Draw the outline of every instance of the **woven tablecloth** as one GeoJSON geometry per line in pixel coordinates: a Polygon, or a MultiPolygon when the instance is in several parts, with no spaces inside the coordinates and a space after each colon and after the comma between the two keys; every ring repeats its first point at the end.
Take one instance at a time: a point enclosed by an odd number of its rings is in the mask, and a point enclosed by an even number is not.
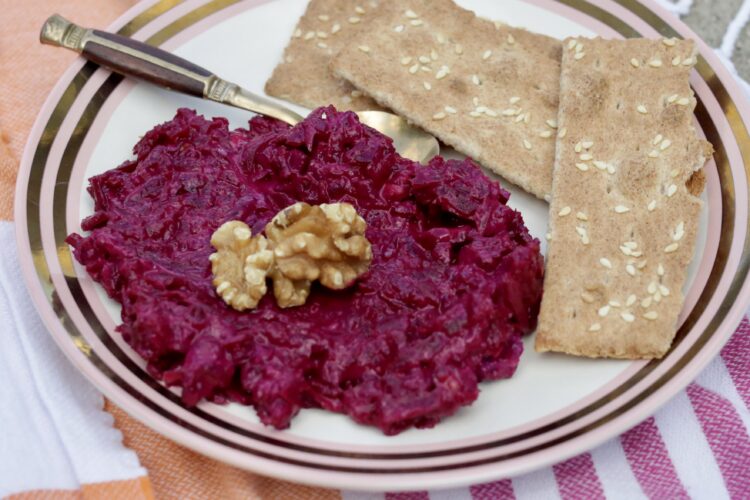
{"type": "MultiPolygon", "coordinates": [[[[0,17],[5,28],[0,32],[0,237],[0,319],[6,337],[0,357],[0,396],[5,403],[0,410],[0,496],[19,498],[223,498],[399,499],[592,498],[750,498],[750,326],[746,318],[716,360],[690,385],[652,417],[622,435],[586,453],[539,471],[486,484],[444,491],[377,494],[313,488],[271,479],[242,471],[194,453],[151,431],[102,398],[65,360],[41,324],[21,283],[13,242],[12,199],[19,158],[34,119],[50,89],[76,55],[37,44],[39,26],[54,11],[85,25],[105,26],[133,4],[133,0],[78,0],[61,3],[48,0],[0,0],[0,17]]],[[[750,0],[658,0],[664,6],[681,17],[712,46],[735,74],[750,78],[750,0]]]]}

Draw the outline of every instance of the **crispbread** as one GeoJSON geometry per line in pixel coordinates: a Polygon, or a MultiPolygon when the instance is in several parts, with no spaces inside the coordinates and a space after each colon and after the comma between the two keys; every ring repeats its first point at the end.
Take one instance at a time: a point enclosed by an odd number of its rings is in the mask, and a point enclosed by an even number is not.
{"type": "Polygon", "coordinates": [[[536,351],[557,351],[592,357],[638,358],[659,358],[667,352],[675,335],[677,318],[683,303],[682,288],[695,243],[701,200],[697,197],[704,183],[701,169],[712,151],[710,144],[697,138],[693,125],[694,96],[687,79],[695,59],[693,41],[635,39],[624,41],[578,39],[563,42],[559,124],[568,130],[564,138],[558,138],[550,214],[550,237],[543,297],[536,340],[536,351]]]}
{"type": "Polygon", "coordinates": [[[329,69],[329,63],[332,56],[350,42],[352,36],[366,24],[377,4],[373,1],[357,3],[343,0],[311,0],[304,14],[300,19],[280,62],[265,86],[265,93],[310,108],[331,104],[341,110],[347,109],[354,110],[381,109],[373,100],[363,95],[347,82],[334,76],[329,69]]]}
{"type": "Polygon", "coordinates": [[[549,37],[485,20],[447,0],[414,0],[406,4],[393,0],[382,0],[377,10],[367,24],[332,61],[333,72],[349,81],[381,104],[397,112],[462,152],[538,197],[543,197],[550,192],[554,154],[555,121],[558,103],[560,42],[549,37]]]}

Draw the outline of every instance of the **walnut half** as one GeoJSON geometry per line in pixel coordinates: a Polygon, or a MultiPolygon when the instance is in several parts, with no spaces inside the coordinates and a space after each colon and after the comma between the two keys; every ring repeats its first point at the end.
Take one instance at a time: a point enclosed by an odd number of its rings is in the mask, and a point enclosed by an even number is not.
{"type": "Polygon", "coordinates": [[[273,279],[275,297],[279,306],[285,308],[304,304],[309,295],[312,282],[318,279],[323,286],[332,289],[343,289],[349,286],[368,269],[372,259],[372,248],[364,235],[366,223],[349,203],[324,204],[313,206],[300,202],[288,207],[277,214],[265,228],[267,239],[261,235],[252,236],[250,228],[240,220],[224,223],[213,235],[210,242],[218,251],[210,256],[216,291],[228,305],[240,311],[255,307],[266,292],[266,277],[273,279]]]}
{"type": "Polygon", "coordinates": [[[332,289],[343,289],[349,286],[368,269],[372,258],[372,248],[364,235],[366,224],[350,203],[323,204],[316,206],[298,202],[278,213],[264,229],[273,250],[275,263],[271,276],[274,282],[274,293],[280,307],[290,307],[303,304],[308,296],[312,281],[319,280],[323,286],[332,289]]]}
{"type": "Polygon", "coordinates": [[[218,250],[209,257],[212,265],[213,281],[217,293],[228,304],[235,309],[241,311],[248,309],[255,308],[267,291],[266,276],[273,263],[273,253],[268,248],[268,241],[261,235],[252,236],[250,228],[244,223],[240,221],[229,221],[216,230],[211,237],[211,244],[218,250]]]}

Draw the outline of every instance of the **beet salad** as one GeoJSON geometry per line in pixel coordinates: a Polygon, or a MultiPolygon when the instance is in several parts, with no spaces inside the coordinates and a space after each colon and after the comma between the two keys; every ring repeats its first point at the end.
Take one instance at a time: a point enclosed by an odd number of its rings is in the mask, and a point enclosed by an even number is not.
{"type": "Polygon", "coordinates": [[[530,236],[519,213],[506,206],[508,193],[484,175],[474,162],[436,158],[424,166],[398,156],[389,138],[358,122],[357,115],[327,107],[318,109],[294,128],[265,117],[252,118],[247,129],[230,130],[224,118],[207,119],[181,108],[173,119],[149,131],[133,149],[137,158],[90,179],[89,191],[95,202],[95,213],[81,223],[86,236],[71,234],[68,239],[77,260],[122,308],[122,322],[117,331],[147,363],[149,372],[171,386],[181,386],[183,403],[193,406],[203,399],[221,403],[233,401],[253,406],[263,423],[283,430],[301,408],[320,408],[348,415],[357,422],[377,427],[390,436],[411,427],[430,427],[478,397],[478,383],[512,376],[523,348],[521,338],[535,328],[542,291],[543,262],[538,241],[530,236]],[[262,298],[255,309],[239,312],[224,304],[212,284],[210,235],[229,220],[243,221],[257,235],[275,214],[298,201],[312,205],[343,202],[351,204],[367,223],[366,236],[373,248],[370,268],[349,288],[334,291],[314,282],[306,304],[281,310],[270,293],[262,298]]]}

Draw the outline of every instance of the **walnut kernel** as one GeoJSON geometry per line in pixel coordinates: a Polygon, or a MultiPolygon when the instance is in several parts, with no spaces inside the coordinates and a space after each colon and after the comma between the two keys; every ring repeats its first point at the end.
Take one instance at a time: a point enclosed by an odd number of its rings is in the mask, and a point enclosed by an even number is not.
{"type": "Polygon", "coordinates": [[[274,281],[274,292],[280,307],[290,307],[303,304],[309,294],[311,282],[317,279],[322,285],[332,289],[344,289],[368,269],[372,258],[371,246],[364,236],[366,225],[364,219],[357,214],[353,206],[347,203],[325,204],[314,206],[299,202],[278,213],[266,227],[265,232],[273,249],[275,264],[271,277],[274,281]]]}
{"type": "Polygon", "coordinates": [[[217,294],[229,305],[235,309],[241,311],[255,307],[267,291],[266,276],[273,263],[273,253],[268,248],[268,241],[261,235],[252,236],[250,228],[244,223],[240,221],[229,221],[216,230],[212,235],[211,243],[217,251],[209,257],[212,265],[213,281],[217,294]]]}

